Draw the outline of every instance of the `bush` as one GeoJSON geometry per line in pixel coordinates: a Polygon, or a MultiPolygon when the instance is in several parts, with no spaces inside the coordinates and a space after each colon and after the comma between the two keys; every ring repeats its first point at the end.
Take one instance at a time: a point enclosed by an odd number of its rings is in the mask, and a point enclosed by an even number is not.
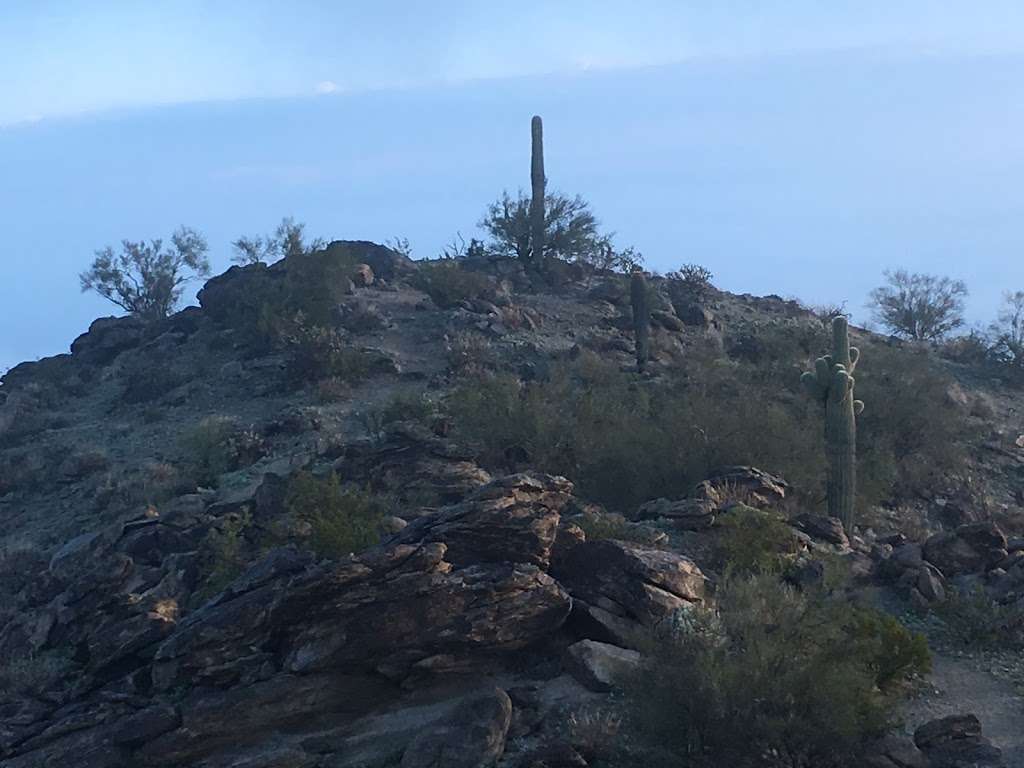
{"type": "Polygon", "coordinates": [[[727,571],[744,574],[759,573],[781,573],[786,565],[799,550],[798,541],[792,529],[777,514],[743,505],[736,505],[718,518],[718,536],[716,542],[716,552],[718,559],[727,571]]]}
{"type": "Polygon", "coordinates": [[[678,270],[667,273],[665,277],[670,282],[668,288],[670,293],[677,294],[679,298],[697,303],[703,303],[713,288],[712,282],[713,274],[709,269],[697,264],[685,264],[678,270]]]}
{"type": "Polygon", "coordinates": [[[817,490],[824,475],[819,429],[810,423],[809,410],[801,399],[793,407],[769,400],[759,390],[759,379],[735,374],[729,368],[706,371],[700,379],[641,385],[614,365],[585,352],[577,362],[554,366],[548,378],[523,384],[508,374],[467,382],[446,400],[456,435],[476,447],[483,465],[513,471],[524,465],[571,478],[585,497],[626,514],[653,497],[681,497],[717,466],[750,463],[817,490]]]}
{"type": "Polygon", "coordinates": [[[446,349],[446,355],[449,366],[453,373],[464,376],[480,376],[484,374],[496,365],[496,356],[489,339],[476,331],[465,330],[455,332],[447,338],[446,349]]]}
{"type": "Polygon", "coordinates": [[[380,536],[380,521],[389,509],[380,498],[363,491],[342,487],[336,475],[321,478],[307,472],[300,472],[290,480],[285,499],[285,509],[295,521],[309,526],[309,547],[321,557],[338,558],[361,551],[378,543],[380,536]]]}
{"type": "Polygon", "coordinates": [[[857,370],[857,396],[866,403],[865,411],[858,418],[859,495],[864,506],[885,500],[894,495],[908,497],[935,486],[960,470],[966,462],[970,443],[977,435],[965,411],[948,402],[948,393],[953,380],[935,364],[925,349],[901,349],[875,343],[863,351],[862,361],[857,370]]]}
{"type": "Polygon", "coordinates": [[[182,372],[164,363],[153,364],[149,362],[139,361],[131,366],[125,376],[125,386],[121,399],[126,403],[135,404],[150,403],[162,397],[185,383],[189,379],[182,372]]]}
{"type": "Polygon", "coordinates": [[[425,423],[436,411],[434,403],[423,393],[398,392],[379,407],[371,407],[360,413],[360,419],[368,434],[375,439],[381,437],[388,426],[395,423],[409,421],[420,423],[425,423]]]}
{"type": "Polygon", "coordinates": [[[884,272],[887,284],[872,291],[870,304],[875,320],[895,335],[919,341],[937,341],[963,325],[964,301],[968,294],[965,282],[949,278],[897,270],[884,272]]]}
{"type": "Polygon", "coordinates": [[[331,379],[342,382],[354,382],[368,377],[373,371],[372,362],[364,352],[348,344],[340,332],[330,327],[308,324],[301,316],[286,337],[286,347],[289,353],[286,373],[290,385],[295,388],[301,387],[308,383],[331,379]]]}
{"type": "Polygon", "coordinates": [[[215,485],[221,475],[252,464],[264,456],[266,451],[262,438],[252,430],[241,429],[233,419],[221,416],[213,416],[205,418],[181,437],[180,443],[194,474],[196,482],[203,485],[215,485]]]}
{"type": "Polygon", "coordinates": [[[728,579],[719,590],[719,610],[694,609],[679,615],[672,626],[665,627],[649,650],[644,670],[627,688],[629,727],[634,736],[668,758],[696,766],[859,766],[861,749],[871,740],[885,733],[893,723],[894,700],[878,688],[883,679],[925,670],[925,661],[915,653],[905,662],[902,640],[892,659],[885,643],[890,626],[863,620],[861,610],[816,594],[799,593],[767,575],[728,579]]]}
{"type": "Polygon", "coordinates": [[[250,549],[246,537],[252,525],[252,519],[248,510],[229,516],[209,529],[200,546],[199,557],[199,564],[201,583],[196,592],[194,602],[201,603],[219,593],[244,572],[249,561],[250,549]]]}
{"type": "Polygon", "coordinates": [[[171,237],[172,248],[164,249],[162,240],[156,239],[148,243],[123,240],[121,254],[116,254],[110,246],[97,252],[91,267],[79,275],[82,292],[91,290],[128,312],[148,320],[155,320],[168,316],[177,304],[188,281],[210,275],[210,265],[206,256],[207,244],[204,238],[193,230],[181,226],[171,237]]]}
{"type": "Polygon", "coordinates": [[[308,244],[304,240],[304,224],[295,222],[292,217],[284,217],[273,234],[265,237],[241,237],[232,243],[235,253],[232,257],[232,261],[240,265],[267,264],[280,259],[320,250],[324,245],[323,240],[317,239],[308,244]]]}
{"type": "Polygon", "coordinates": [[[494,298],[494,285],[491,279],[482,273],[467,269],[457,260],[442,259],[435,261],[421,261],[413,283],[416,288],[426,293],[437,306],[443,309],[453,308],[465,301],[480,298],[494,298]]]}
{"type": "Polygon", "coordinates": [[[1024,605],[1018,604],[1005,605],[995,601],[980,585],[971,590],[948,589],[946,600],[933,606],[932,610],[943,623],[958,645],[974,649],[1024,648],[1024,605]]]}

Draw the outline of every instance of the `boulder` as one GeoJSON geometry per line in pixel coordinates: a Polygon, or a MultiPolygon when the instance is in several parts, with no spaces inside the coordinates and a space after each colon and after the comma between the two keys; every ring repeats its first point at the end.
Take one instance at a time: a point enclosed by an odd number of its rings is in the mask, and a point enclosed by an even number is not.
{"type": "Polygon", "coordinates": [[[849,547],[850,542],[840,520],[832,517],[807,513],[803,513],[796,516],[790,520],[791,524],[808,535],[814,540],[824,542],[844,549],[849,547]]]}
{"type": "Polygon", "coordinates": [[[623,678],[638,669],[641,659],[640,654],[636,651],[592,640],[581,640],[568,647],[565,653],[565,667],[579,682],[591,691],[600,692],[608,692],[623,678]]]}
{"type": "Polygon", "coordinates": [[[356,287],[368,287],[372,285],[374,281],[374,271],[368,264],[362,263],[356,265],[353,269],[351,280],[356,287]]]}
{"type": "Polygon", "coordinates": [[[983,737],[980,721],[974,714],[961,714],[933,720],[918,727],[914,733],[914,743],[927,757],[929,768],[1002,768],[1005,764],[1000,750],[983,737]]]}
{"type": "Polygon", "coordinates": [[[140,345],[146,337],[147,326],[145,322],[136,316],[129,315],[121,317],[106,317],[95,320],[90,326],[87,332],[78,337],[71,345],[72,356],[89,364],[102,365],[110,362],[122,352],[140,345]]]}
{"type": "Polygon", "coordinates": [[[919,570],[915,585],[918,591],[929,604],[940,603],[944,602],[946,598],[946,590],[945,581],[941,573],[932,565],[924,563],[919,570]]]}
{"type": "Polygon", "coordinates": [[[456,565],[489,562],[531,563],[546,569],[556,536],[561,512],[570,499],[573,485],[563,478],[530,473],[503,477],[477,489],[463,503],[447,507],[435,514],[418,518],[389,540],[388,547],[409,543],[444,542],[447,549],[446,560],[456,565]]]}
{"type": "Polygon", "coordinates": [[[704,530],[712,526],[715,519],[716,505],[707,499],[686,499],[672,500],[660,498],[643,503],[637,511],[635,517],[639,520],[651,520],[663,518],[670,520],[675,526],[683,530],[704,530]]]}
{"type": "Polygon", "coordinates": [[[693,494],[695,498],[708,500],[717,506],[731,500],[738,500],[756,507],[772,506],[784,500],[789,487],[785,480],[753,467],[743,466],[731,466],[720,468],[712,472],[707,479],[700,483],[693,494]]]}
{"type": "Polygon", "coordinates": [[[552,567],[552,572],[573,596],[573,620],[584,637],[625,646],[635,645],[637,631],[644,627],[652,627],[678,610],[702,603],[705,593],[705,578],[695,563],[682,555],[615,540],[585,541],[574,547],[552,567]]]}
{"type": "Polygon", "coordinates": [[[471,452],[417,424],[405,422],[391,425],[381,440],[369,440],[347,445],[334,465],[335,470],[344,478],[372,483],[374,487],[386,489],[400,498],[430,499],[439,504],[449,504],[462,501],[467,494],[491,481],[491,475],[476,464],[471,452]]]}
{"type": "Polygon", "coordinates": [[[995,523],[989,521],[964,525],[952,531],[938,533],[928,538],[924,545],[923,552],[924,558],[938,568],[947,578],[958,575],[986,571],[1006,557],[1006,537],[995,523]]]}
{"type": "Polygon", "coordinates": [[[507,693],[498,687],[490,691],[467,699],[448,716],[420,733],[406,748],[400,764],[401,768],[486,768],[494,764],[503,754],[512,712],[512,704],[507,693]]]}
{"type": "Polygon", "coordinates": [[[410,258],[390,248],[368,241],[331,241],[324,250],[329,258],[343,258],[359,264],[369,266],[375,278],[391,281],[416,272],[417,264],[410,258]]]}

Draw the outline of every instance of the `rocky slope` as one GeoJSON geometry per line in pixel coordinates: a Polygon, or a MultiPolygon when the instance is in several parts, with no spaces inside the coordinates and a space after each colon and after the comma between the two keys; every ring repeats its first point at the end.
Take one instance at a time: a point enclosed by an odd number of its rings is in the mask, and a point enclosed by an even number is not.
{"type": "MultiPolygon", "coordinates": [[[[4,549],[0,565],[0,660],[8,679],[0,705],[0,755],[5,766],[311,766],[553,766],[587,765],[586,748],[571,736],[574,715],[608,696],[617,676],[638,666],[643,633],[685,608],[709,600],[716,579],[715,524],[742,500],[757,507],[785,506],[789,487],[783,479],[749,467],[724,468],[683,498],[652,499],[621,520],[599,509],[566,479],[534,470],[505,475],[479,465],[473,448],[451,438],[446,420],[381,422],[378,411],[404,393],[442,398],[479,364],[510,371],[527,380],[543,375],[553,362],[589,350],[628,369],[633,355],[627,297],[620,279],[582,271],[552,289],[506,261],[469,265],[491,286],[485,294],[440,307],[420,289],[417,264],[373,243],[334,243],[330,248],[361,263],[339,304],[338,325],[369,366],[363,378],[294,387],[285,351],[249,344],[248,329],[230,320],[256,279],[283,280],[289,266],[234,268],[207,284],[195,306],[150,327],[130,318],[101,318],[62,355],[9,370],[0,387],[0,512],[4,549]],[[288,483],[302,470],[385,492],[393,505],[379,544],[349,557],[316,557],[306,531],[289,517],[288,483]],[[209,572],[210,541],[232,541],[242,548],[226,581],[215,584],[209,572]],[[229,538],[241,523],[262,534],[288,531],[268,547],[229,538]],[[596,518],[618,525],[613,536],[585,534],[596,518]],[[195,459],[212,433],[218,442],[206,465],[195,459]]],[[[816,556],[840,557],[859,582],[925,607],[942,602],[954,582],[978,583],[1010,606],[1024,597],[1024,529],[1014,529],[1023,492],[1016,395],[953,369],[965,384],[950,392],[950,407],[963,408],[984,427],[971,455],[969,494],[960,482],[903,503],[931,529],[903,532],[891,507],[852,540],[830,519],[788,508],[807,580],[817,579],[816,556]]],[[[697,307],[664,300],[654,312],[655,361],[650,376],[708,345],[727,356],[767,355],[749,329],[769,324],[798,329],[821,322],[793,301],[717,294],[697,307]]],[[[971,720],[931,724],[918,737],[878,747],[877,765],[953,765],[942,750],[997,766],[1001,759],[971,720]]]]}

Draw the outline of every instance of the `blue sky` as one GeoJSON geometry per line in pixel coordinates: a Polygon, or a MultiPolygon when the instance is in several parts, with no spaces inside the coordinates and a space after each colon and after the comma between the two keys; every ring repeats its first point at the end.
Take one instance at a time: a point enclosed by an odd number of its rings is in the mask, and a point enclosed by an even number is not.
{"type": "Polygon", "coordinates": [[[1024,287],[1024,102],[1024,7],[1016,2],[601,2],[320,2],[7,2],[0,6],[0,311],[0,367],[62,351],[98,315],[110,313],[101,300],[78,292],[77,275],[98,247],[121,240],[165,236],[181,222],[206,232],[216,267],[227,266],[231,238],[269,230],[285,214],[307,222],[311,234],[332,238],[409,237],[417,255],[433,256],[457,229],[469,236],[489,199],[527,182],[529,115],[544,115],[550,186],[584,194],[622,244],[636,244],[654,268],[666,270],[688,261],[705,263],[728,290],[798,296],[812,302],[847,300],[861,322],[863,299],[887,266],[963,276],[972,289],[971,318],[980,323],[993,315],[1002,290],[1024,287]]]}

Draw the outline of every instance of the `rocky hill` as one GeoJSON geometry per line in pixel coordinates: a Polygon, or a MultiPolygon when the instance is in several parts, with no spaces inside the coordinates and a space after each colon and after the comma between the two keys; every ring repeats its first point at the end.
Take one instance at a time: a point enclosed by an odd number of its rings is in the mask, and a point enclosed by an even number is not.
{"type": "MultiPolygon", "coordinates": [[[[656,692],[676,667],[661,656],[665,628],[686,616],[719,616],[728,636],[735,579],[764,580],[805,612],[840,605],[873,644],[871,706],[891,705],[902,722],[870,727],[848,753],[875,766],[1024,765],[1021,642],[1024,638],[1024,423],[1016,390],[952,359],[859,330],[858,394],[867,404],[861,423],[861,495],[854,535],[823,513],[822,414],[799,391],[799,377],[828,342],[823,316],[791,300],[732,295],[676,278],[652,279],[651,364],[637,374],[628,278],[572,265],[539,276],[506,259],[418,262],[373,243],[344,241],[276,264],[236,267],[206,283],[195,306],[154,324],[128,317],[99,319],[62,355],[15,367],[0,384],[0,752],[3,766],[410,767],[651,765],[680,756],[653,731],[662,712],[710,710],[714,702],[683,691],[638,725],[637,684],[656,692]],[[895,645],[913,650],[917,631],[931,641],[932,665],[899,660],[885,678],[878,668],[895,645]]],[[[763,765],[845,764],[846,755],[778,726],[819,762],[756,744],[763,765]]],[[[705,723],[703,757],[712,759],[713,729],[705,723]]]]}

